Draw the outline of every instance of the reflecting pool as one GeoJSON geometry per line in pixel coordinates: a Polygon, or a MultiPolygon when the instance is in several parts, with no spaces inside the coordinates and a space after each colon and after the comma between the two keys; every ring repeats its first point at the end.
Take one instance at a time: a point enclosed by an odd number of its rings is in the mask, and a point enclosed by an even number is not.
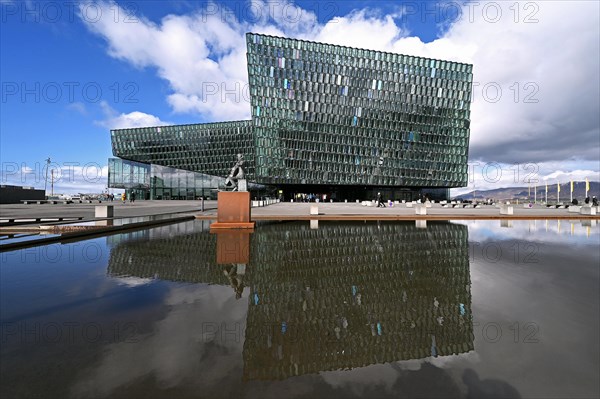
{"type": "Polygon", "coordinates": [[[369,222],[260,222],[252,233],[210,233],[208,222],[194,221],[83,241],[29,248],[0,254],[1,393],[14,397],[395,397],[599,397],[600,231],[597,221],[562,221],[369,222]]]}

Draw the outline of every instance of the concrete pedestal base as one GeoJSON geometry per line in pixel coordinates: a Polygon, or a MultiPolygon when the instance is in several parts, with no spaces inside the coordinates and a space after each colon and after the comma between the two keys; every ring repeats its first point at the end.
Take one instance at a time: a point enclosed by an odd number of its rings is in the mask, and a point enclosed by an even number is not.
{"type": "Polygon", "coordinates": [[[415,214],[418,215],[425,215],[427,214],[427,210],[426,206],[425,206],[421,204],[415,207],[415,214]]]}
{"type": "Polygon", "coordinates": [[[500,208],[500,214],[503,215],[513,215],[514,210],[513,206],[506,205],[502,205],[500,208]]]}
{"type": "Polygon", "coordinates": [[[255,223],[250,220],[251,215],[250,206],[250,192],[218,192],[217,222],[210,225],[210,229],[254,229],[255,223]]]}
{"type": "Polygon", "coordinates": [[[596,207],[588,206],[582,206],[580,210],[580,214],[585,215],[596,215],[596,207]]]}
{"type": "Polygon", "coordinates": [[[95,217],[98,218],[112,218],[114,214],[114,210],[113,205],[107,205],[103,206],[95,206],[95,217]]]}

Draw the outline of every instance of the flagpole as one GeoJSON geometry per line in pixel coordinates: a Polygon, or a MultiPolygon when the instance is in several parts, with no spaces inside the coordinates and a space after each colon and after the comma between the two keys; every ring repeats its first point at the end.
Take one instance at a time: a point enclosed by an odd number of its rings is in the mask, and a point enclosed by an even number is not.
{"type": "Polygon", "coordinates": [[[534,203],[537,203],[537,184],[534,184],[534,203]]]}
{"type": "Polygon", "coordinates": [[[573,182],[571,179],[570,186],[570,203],[574,202],[573,201],[573,182]]]}
{"type": "Polygon", "coordinates": [[[560,184],[561,183],[557,182],[557,204],[560,204],[560,184]]]}
{"type": "Polygon", "coordinates": [[[588,197],[589,187],[589,181],[587,177],[586,178],[585,180],[586,184],[585,195],[586,199],[588,197]]]}

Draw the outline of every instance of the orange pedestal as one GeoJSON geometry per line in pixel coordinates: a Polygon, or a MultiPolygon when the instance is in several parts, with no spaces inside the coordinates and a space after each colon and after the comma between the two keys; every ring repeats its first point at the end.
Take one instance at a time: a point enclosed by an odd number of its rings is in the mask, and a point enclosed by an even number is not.
{"type": "Polygon", "coordinates": [[[251,231],[247,229],[243,230],[219,230],[211,232],[217,234],[217,264],[249,264],[250,244],[250,237],[251,231]]]}
{"type": "Polygon", "coordinates": [[[255,223],[250,220],[251,213],[250,208],[250,192],[218,192],[218,199],[217,222],[210,225],[210,229],[253,229],[255,224],[255,223]]]}

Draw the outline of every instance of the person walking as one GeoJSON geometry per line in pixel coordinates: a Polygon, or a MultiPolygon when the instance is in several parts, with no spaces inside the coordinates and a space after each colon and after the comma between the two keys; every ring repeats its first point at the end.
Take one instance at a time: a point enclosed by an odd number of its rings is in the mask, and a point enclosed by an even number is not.
{"type": "Polygon", "coordinates": [[[378,192],[377,197],[377,201],[378,205],[376,206],[380,207],[384,207],[385,209],[385,205],[384,205],[382,196],[380,192],[378,192]]]}
{"type": "Polygon", "coordinates": [[[121,196],[122,203],[125,204],[126,200],[126,192],[123,192],[121,196]]]}

